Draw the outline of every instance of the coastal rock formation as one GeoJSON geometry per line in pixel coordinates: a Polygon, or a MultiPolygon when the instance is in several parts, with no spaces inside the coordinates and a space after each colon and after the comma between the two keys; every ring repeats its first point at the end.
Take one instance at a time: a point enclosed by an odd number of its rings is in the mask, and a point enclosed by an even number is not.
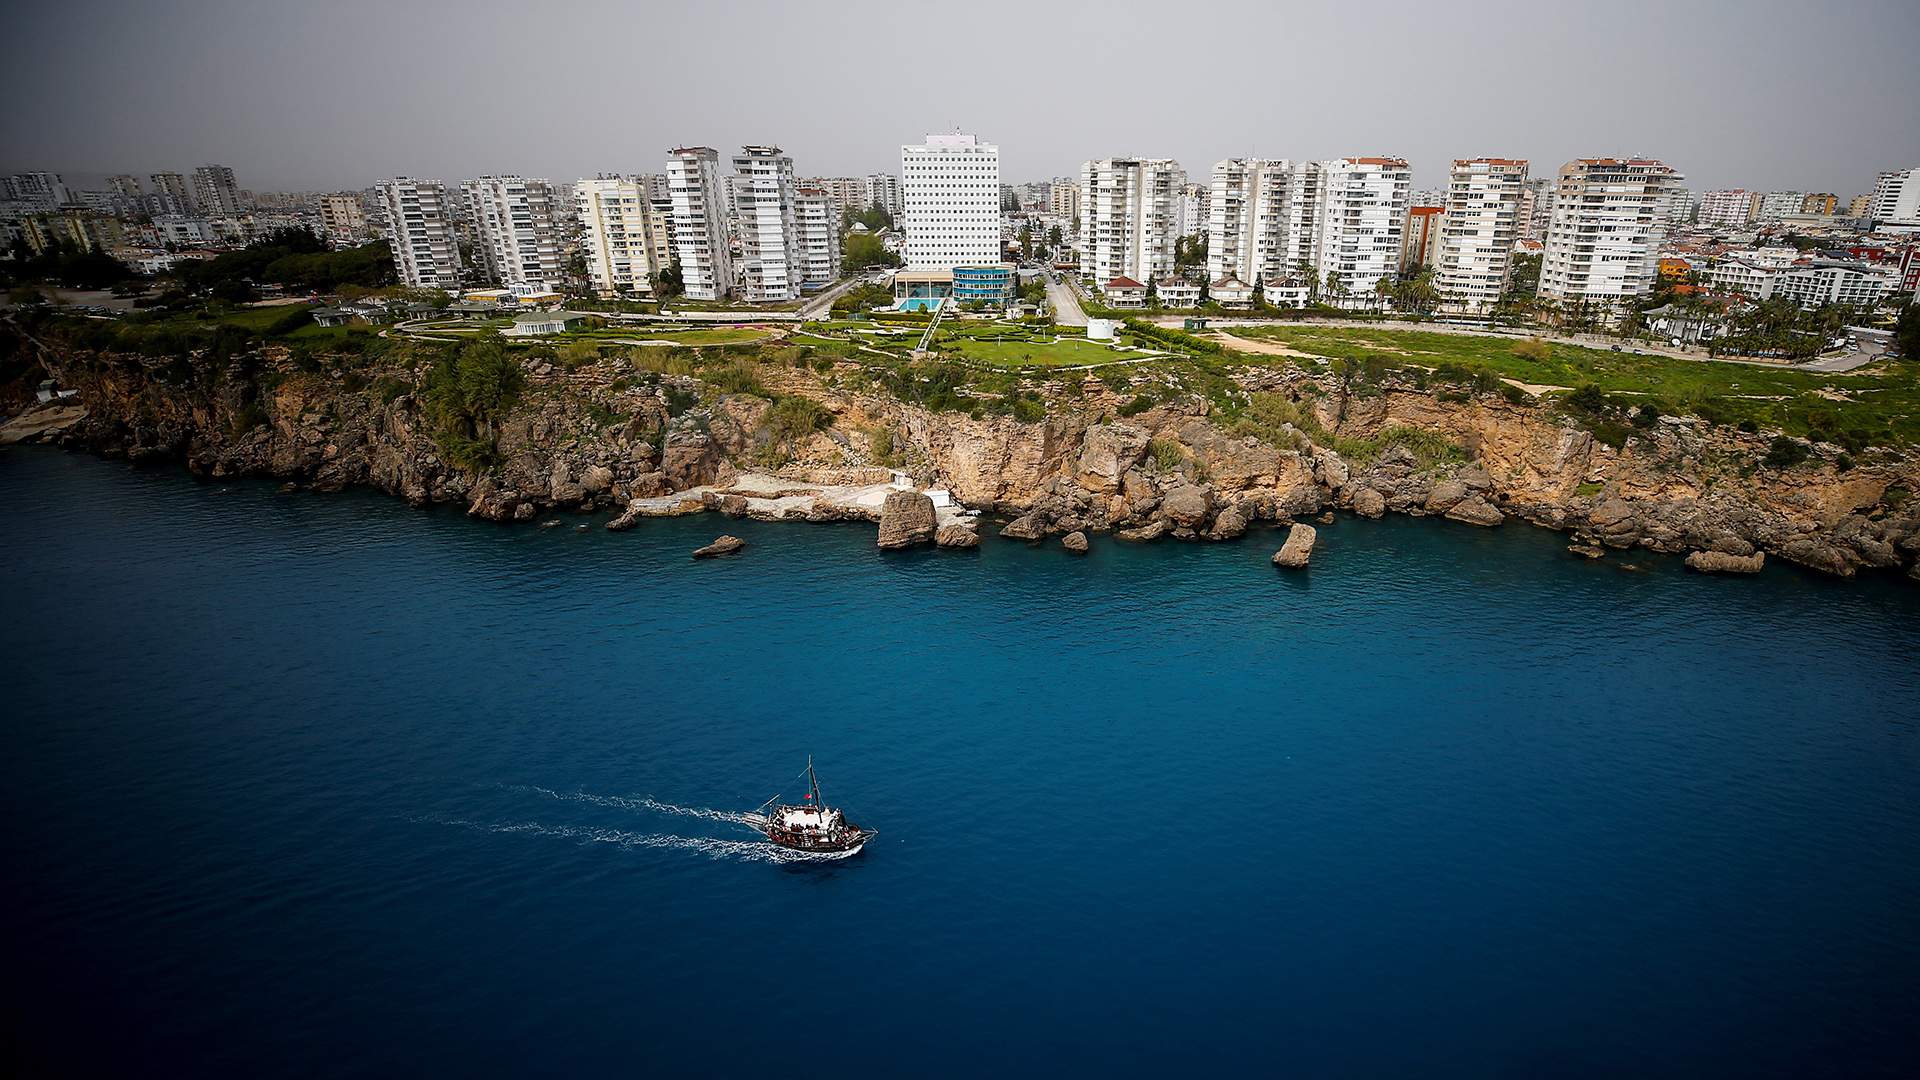
{"type": "Polygon", "coordinates": [[[1697,571],[1708,573],[1757,573],[1762,569],[1765,559],[1764,553],[1756,553],[1746,556],[1741,556],[1713,550],[1691,552],[1685,559],[1686,566],[1697,571]]]}
{"type": "Polygon", "coordinates": [[[1445,516],[1452,520],[1482,526],[1496,526],[1501,524],[1505,519],[1501,511],[1489,503],[1479,495],[1471,495],[1455,503],[1446,512],[1445,516]]]}
{"type": "Polygon", "coordinates": [[[951,523],[938,528],[935,535],[935,541],[938,547],[960,549],[977,547],[980,541],[978,533],[970,524],[951,523]]]}
{"type": "Polygon", "coordinates": [[[1352,508],[1357,515],[1368,518],[1380,518],[1385,513],[1387,504],[1385,496],[1369,486],[1354,493],[1352,501],[1352,508]]]}
{"type": "Polygon", "coordinates": [[[1048,533],[1043,515],[1035,511],[1022,516],[1002,527],[1000,535],[1011,539],[1028,540],[1039,540],[1048,533]]]}
{"type": "Polygon", "coordinates": [[[1566,532],[1575,547],[1776,556],[1840,577],[1877,570],[1912,578],[1920,556],[1920,456],[1898,445],[1851,450],[1807,441],[1808,460],[1787,469],[1764,464],[1774,431],[1748,432],[1674,415],[1605,443],[1552,403],[1389,376],[1354,394],[1330,373],[1299,366],[1237,368],[1208,391],[1161,384],[1155,407],[1119,421],[1113,418],[1132,396],[1089,376],[1071,390],[1043,381],[1044,420],[973,408],[930,409],[819,365],[728,359],[753,369],[754,394],[648,368],[638,353],[568,367],[530,350],[521,361],[525,389],[496,416],[468,418],[451,431],[427,401],[431,358],[402,349],[373,356],[296,358],[285,345],[261,344],[240,363],[183,367],[178,358],[63,345],[41,333],[22,348],[38,357],[0,387],[8,408],[26,414],[38,381],[50,376],[79,394],[70,426],[35,436],[136,461],[172,458],[206,478],[263,476],[321,492],[366,485],[420,506],[451,503],[486,521],[540,521],[555,511],[609,509],[616,532],[646,517],[708,511],[774,520],[879,520],[882,505],[734,490],[743,469],[777,475],[796,492],[810,484],[881,484],[904,472],[920,488],[947,488],[959,503],[1009,520],[1003,534],[1018,540],[1107,531],[1124,540],[1231,540],[1258,522],[1295,523],[1341,506],[1364,518],[1395,511],[1492,526],[1510,518],[1566,532]],[[1227,420],[1218,401],[1267,394],[1303,423],[1227,420]],[[810,401],[823,421],[801,431],[775,424],[773,397],[810,401]],[[888,433],[884,463],[867,432],[888,433]]]}
{"type": "Polygon", "coordinates": [[[1089,549],[1088,538],[1084,532],[1077,531],[1065,535],[1061,540],[1062,546],[1071,552],[1084,553],[1089,549]]]}
{"type": "Polygon", "coordinates": [[[1210,489],[1190,484],[1182,484],[1167,492],[1162,499],[1160,509],[1163,516],[1176,528],[1194,529],[1204,524],[1211,512],[1212,502],[1210,489]]]}
{"type": "Polygon", "coordinates": [[[887,495],[881,509],[877,545],[883,549],[897,549],[933,541],[936,531],[936,513],[934,503],[928,495],[917,491],[897,491],[887,495]]]}
{"type": "Polygon", "coordinates": [[[1282,547],[1272,556],[1272,561],[1275,566],[1290,568],[1303,568],[1307,566],[1317,538],[1317,533],[1313,526],[1297,523],[1290,527],[1288,536],[1282,547]]]}
{"type": "Polygon", "coordinates": [[[697,559],[711,558],[735,553],[744,548],[745,542],[740,538],[730,535],[722,535],[711,544],[695,550],[692,554],[692,558],[697,559]]]}

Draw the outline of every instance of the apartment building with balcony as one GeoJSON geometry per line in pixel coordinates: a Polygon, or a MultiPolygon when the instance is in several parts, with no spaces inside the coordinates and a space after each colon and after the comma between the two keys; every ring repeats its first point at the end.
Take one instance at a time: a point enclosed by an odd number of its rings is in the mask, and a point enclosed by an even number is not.
{"type": "Polygon", "coordinates": [[[798,298],[806,272],[795,205],[795,185],[792,159],[775,146],[745,146],[733,157],[736,218],[741,249],[738,270],[742,298],[754,302],[782,302],[798,298]]]}
{"type": "Polygon", "coordinates": [[[450,290],[461,287],[461,259],[445,185],[438,181],[401,177],[382,182],[377,190],[397,272],[403,283],[411,287],[450,290]]]}
{"type": "Polygon", "coordinates": [[[902,178],[899,174],[875,173],[865,178],[862,202],[865,207],[877,206],[896,218],[903,212],[902,178]]]}
{"type": "Polygon", "coordinates": [[[830,285],[841,277],[840,214],[831,193],[820,189],[802,187],[796,190],[795,206],[802,260],[802,288],[812,290],[830,285]]]}
{"type": "Polygon", "coordinates": [[[1650,291],[1657,280],[1659,247],[1667,234],[1667,210],[1673,193],[1685,177],[1660,161],[1650,159],[1594,158],[1570,161],[1559,170],[1551,225],[1545,247],[1538,292],[1540,296],[1566,303],[1591,302],[1610,306],[1650,291]]]}
{"type": "Polygon", "coordinates": [[[582,230],[582,244],[590,285],[596,296],[652,295],[654,275],[664,270],[671,256],[664,219],[648,195],[647,185],[643,177],[603,174],[575,184],[576,211],[582,230]]]}
{"type": "Polygon", "coordinates": [[[1406,273],[1422,267],[1434,267],[1439,259],[1442,228],[1447,213],[1445,205],[1410,206],[1403,233],[1399,271],[1406,273]]]}
{"type": "Polygon", "coordinates": [[[717,151],[706,147],[682,147],[670,151],[665,172],[672,209],[671,228],[674,254],[679,263],[686,296],[697,301],[725,299],[734,289],[734,271],[728,240],[726,213],[727,202],[717,151]]]}
{"type": "Polygon", "coordinates": [[[1403,232],[1411,190],[1411,171],[1405,159],[1384,157],[1354,157],[1319,162],[1319,210],[1315,251],[1315,269],[1325,284],[1322,295],[1340,306],[1362,308],[1378,306],[1377,284],[1397,276],[1403,232]]]}
{"type": "Polygon", "coordinates": [[[566,275],[555,211],[553,188],[548,180],[510,175],[488,175],[467,182],[462,189],[474,232],[476,253],[490,282],[518,293],[541,293],[559,290],[565,284],[566,275]]]}
{"type": "Polygon", "coordinates": [[[223,165],[209,164],[195,168],[192,179],[193,199],[201,214],[207,216],[236,216],[242,211],[239,191],[233,170],[223,165]]]}
{"type": "Polygon", "coordinates": [[[956,266],[1000,263],[1003,252],[1000,207],[999,147],[983,142],[971,133],[928,134],[922,143],[901,145],[900,210],[896,219],[904,233],[904,261],[909,270],[949,270],[956,266]]]}
{"type": "Polygon", "coordinates": [[[1167,159],[1108,158],[1084,163],[1080,182],[1082,219],[1080,273],[1091,283],[1104,289],[1113,280],[1146,281],[1172,272],[1187,176],[1177,162],[1167,159]]]}
{"type": "Polygon", "coordinates": [[[1759,196],[1756,214],[1757,220],[1764,222],[1778,222],[1783,218],[1801,213],[1801,208],[1806,198],[1806,193],[1798,191],[1772,191],[1759,196]]]}
{"type": "Polygon", "coordinates": [[[1702,195],[1698,223],[1706,228],[1735,229],[1742,228],[1752,219],[1755,208],[1756,193],[1743,189],[1722,189],[1708,192],[1702,195]]]}
{"type": "Polygon", "coordinates": [[[365,240],[370,232],[360,194],[356,192],[342,192],[322,195],[319,200],[320,219],[323,233],[330,242],[339,247],[352,246],[365,240]]]}
{"type": "Polygon", "coordinates": [[[1520,205],[1527,181],[1528,161],[1513,158],[1454,159],[1451,168],[1435,266],[1435,286],[1440,294],[1442,310],[1474,314],[1489,312],[1505,292],[1514,243],[1517,238],[1520,205]]]}
{"type": "Polygon", "coordinates": [[[1871,215],[1878,224],[1890,223],[1903,226],[1920,225],[1920,165],[1909,169],[1889,171],[1878,174],[1873,195],[1871,215]]]}

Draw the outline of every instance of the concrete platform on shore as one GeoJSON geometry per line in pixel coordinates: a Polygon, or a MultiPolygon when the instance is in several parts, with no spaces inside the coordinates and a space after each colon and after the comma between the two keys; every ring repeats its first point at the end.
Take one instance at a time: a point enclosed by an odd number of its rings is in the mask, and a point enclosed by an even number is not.
{"type": "MultiPolygon", "coordinates": [[[[663,496],[630,500],[627,511],[638,517],[666,517],[711,510],[762,520],[817,521],[854,520],[878,521],[886,497],[893,492],[922,490],[897,473],[889,482],[862,484],[814,484],[764,473],[742,473],[729,484],[701,486],[663,496]]],[[[934,501],[937,526],[975,521],[975,513],[953,501],[943,489],[925,490],[934,501]]]]}

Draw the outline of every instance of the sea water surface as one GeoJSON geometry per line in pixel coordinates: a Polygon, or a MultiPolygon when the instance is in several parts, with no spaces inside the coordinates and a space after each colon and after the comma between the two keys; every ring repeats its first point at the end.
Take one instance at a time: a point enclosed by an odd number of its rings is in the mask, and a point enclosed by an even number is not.
{"type": "Polygon", "coordinates": [[[1090,556],[988,539],[976,553],[875,551],[871,526],[764,525],[705,516],[643,523],[636,531],[492,526],[371,494],[289,494],[44,450],[0,456],[0,633],[9,1072],[41,1075],[1133,1075],[1476,1076],[1914,1075],[1920,1041],[1920,589],[1892,580],[1831,581],[1772,564],[1759,579],[1702,578],[1647,553],[1578,560],[1549,532],[1395,519],[1328,526],[1306,574],[1275,572],[1270,531],[1233,544],[1129,546],[1096,537],[1090,556]],[[786,862],[729,817],[785,790],[812,753],[829,799],[881,834],[863,855],[837,864],[786,862]],[[742,556],[696,563],[687,554],[725,530],[748,539],[742,556]]]}

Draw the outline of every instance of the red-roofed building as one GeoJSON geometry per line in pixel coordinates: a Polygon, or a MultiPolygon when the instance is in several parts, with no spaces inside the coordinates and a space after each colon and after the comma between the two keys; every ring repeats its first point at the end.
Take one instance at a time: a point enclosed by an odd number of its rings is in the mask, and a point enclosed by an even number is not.
{"type": "Polygon", "coordinates": [[[1119,308],[1138,308],[1146,306],[1146,285],[1129,277],[1119,276],[1108,280],[1102,290],[1108,306],[1119,308]]]}

